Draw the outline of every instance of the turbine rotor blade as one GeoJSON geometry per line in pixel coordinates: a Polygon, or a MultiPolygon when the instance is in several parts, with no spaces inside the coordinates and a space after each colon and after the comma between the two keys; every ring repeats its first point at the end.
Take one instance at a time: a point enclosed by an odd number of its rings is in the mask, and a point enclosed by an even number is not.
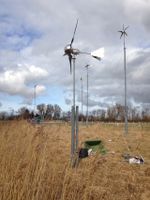
{"type": "Polygon", "coordinates": [[[78,18],[76,24],[74,31],[72,39],[70,45],[70,47],[72,47],[72,43],[73,44],[76,31],[78,24],[78,18]]]}
{"type": "Polygon", "coordinates": [[[125,32],[121,32],[121,34],[120,39],[121,39],[124,33],[125,32]]]}
{"type": "Polygon", "coordinates": [[[124,34],[124,36],[128,36],[128,33],[127,35],[126,31],[129,27],[130,26],[124,27],[124,23],[123,25],[123,27],[122,31],[119,31],[117,32],[121,33],[120,40],[124,34]]]}
{"type": "Polygon", "coordinates": [[[128,25],[124,30],[126,31],[129,27],[128,25]]]}

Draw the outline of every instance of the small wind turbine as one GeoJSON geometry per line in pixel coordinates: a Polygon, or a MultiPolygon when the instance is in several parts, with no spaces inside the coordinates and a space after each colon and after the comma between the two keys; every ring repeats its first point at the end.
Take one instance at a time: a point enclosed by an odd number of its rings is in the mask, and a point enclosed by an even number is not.
{"type": "Polygon", "coordinates": [[[85,54],[90,55],[94,58],[98,60],[101,60],[104,55],[104,48],[101,48],[95,51],[90,52],[92,53],[80,51],[79,49],[75,48],[73,48],[73,44],[78,24],[78,18],[77,20],[73,34],[73,36],[71,40],[70,44],[67,45],[64,49],[64,56],[67,55],[69,60],[70,68],[70,73],[72,73],[72,59],[73,61],[73,104],[75,107],[75,60],[77,55],[81,54],[85,54]]]}
{"type": "Polygon", "coordinates": [[[73,34],[73,36],[71,40],[70,44],[67,45],[64,49],[64,55],[67,55],[69,60],[70,68],[70,74],[73,71],[73,98],[72,115],[72,126],[71,143],[71,161],[74,162],[74,159],[73,161],[76,152],[78,152],[78,107],[75,106],[75,60],[77,55],[82,54],[86,54],[90,55],[95,58],[99,60],[101,60],[101,55],[97,54],[99,53],[99,50],[91,53],[85,52],[80,51],[79,49],[73,48],[73,44],[77,28],[78,24],[78,18],[77,20],[73,34]],[[72,69],[72,61],[73,63],[73,70],[72,69]]]}
{"type": "Polygon", "coordinates": [[[126,46],[125,39],[127,35],[128,37],[126,30],[127,30],[129,26],[125,27],[124,26],[123,24],[123,29],[121,31],[117,31],[121,33],[120,40],[123,36],[123,42],[124,56],[124,80],[125,88],[124,86],[125,92],[125,103],[124,101],[125,105],[125,134],[129,133],[128,132],[128,118],[127,103],[127,85],[126,70],[126,46]]]}

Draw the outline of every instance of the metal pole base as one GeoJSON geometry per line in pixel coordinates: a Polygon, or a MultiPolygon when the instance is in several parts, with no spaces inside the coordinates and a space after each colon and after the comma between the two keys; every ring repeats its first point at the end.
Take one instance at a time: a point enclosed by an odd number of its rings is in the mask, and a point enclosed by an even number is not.
{"type": "Polygon", "coordinates": [[[76,167],[78,164],[78,106],[76,106],[76,110],[74,106],[72,106],[71,124],[71,165],[72,167],[76,167]]]}

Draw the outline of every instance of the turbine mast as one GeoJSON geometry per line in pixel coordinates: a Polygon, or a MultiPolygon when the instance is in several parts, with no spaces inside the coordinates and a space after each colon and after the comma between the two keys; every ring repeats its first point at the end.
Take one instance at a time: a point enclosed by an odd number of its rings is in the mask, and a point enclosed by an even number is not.
{"type": "Polygon", "coordinates": [[[88,71],[89,65],[86,65],[85,67],[87,71],[87,105],[86,118],[86,123],[88,126],[88,103],[89,105],[88,98],[89,97],[88,90],[88,85],[89,87],[88,78],[88,71]]]}
{"type": "Polygon", "coordinates": [[[34,85],[34,115],[36,112],[36,89],[37,85],[34,85]]]}
{"type": "Polygon", "coordinates": [[[127,82],[126,67],[126,39],[125,41],[127,35],[126,31],[128,28],[129,27],[124,28],[124,24],[123,27],[122,31],[118,31],[121,33],[120,40],[123,36],[123,43],[124,59],[124,104],[125,108],[124,112],[125,120],[125,131],[124,129],[125,134],[128,134],[128,115],[127,100],[127,82]]]}
{"type": "Polygon", "coordinates": [[[83,116],[83,78],[82,77],[80,78],[81,84],[81,113],[83,116]]]}

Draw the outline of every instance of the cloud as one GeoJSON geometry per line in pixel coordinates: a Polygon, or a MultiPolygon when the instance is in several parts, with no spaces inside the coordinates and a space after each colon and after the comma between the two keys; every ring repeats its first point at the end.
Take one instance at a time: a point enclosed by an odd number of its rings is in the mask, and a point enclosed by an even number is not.
{"type": "Polygon", "coordinates": [[[150,14],[150,2],[146,0],[126,0],[122,1],[118,0],[97,0],[89,1],[83,0],[81,1],[57,0],[50,2],[46,0],[14,0],[13,5],[11,0],[1,1],[0,16],[0,40],[1,44],[0,51],[0,56],[1,60],[0,67],[0,93],[20,96],[24,98],[24,102],[31,102],[31,97],[33,93],[33,85],[38,84],[42,86],[37,89],[37,95],[41,94],[48,88],[55,86],[59,87],[66,91],[64,97],[66,104],[70,104],[70,92],[72,94],[72,75],[70,75],[68,58],[63,55],[65,46],[70,43],[77,18],[79,19],[79,23],[77,29],[73,46],[74,47],[84,51],[91,52],[102,47],[105,47],[105,57],[99,62],[88,55],[79,55],[76,59],[76,91],[78,103],[82,102],[79,97],[80,83],[80,77],[83,76],[84,90],[86,95],[86,74],[85,65],[90,64],[89,75],[89,92],[90,96],[89,103],[91,107],[96,105],[100,106],[114,102],[123,102],[124,96],[124,79],[123,56],[123,41],[119,39],[119,35],[118,30],[122,29],[122,24],[129,25],[128,36],[126,41],[127,53],[127,84],[128,100],[133,99],[138,103],[142,103],[149,102],[149,93],[150,81],[149,77],[150,71],[150,61],[149,57],[150,49],[150,41],[149,37],[150,31],[150,24],[149,20],[150,14]]]}
{"type": "Polygon", "coordinates": [[[150,14],[149,12],[150,8],[149,10],[150,4],[150,2],[146,0],[133,0],[135,1],[126,0],[125,6],[125,10],[128,15],[131,16],[132,14],[132,18],[131,19],[135,21],[133,22],[138,22],[140,21],[143,26],[149,31],[150,29],[150,24],[148,18],[149,20],[150,14]]]}
{"type": "MultiPolygon", "coordinates": [[[[15,95],[22,96],[26,98],[30,98],[31,97],[33,93],[33,90],[30,86],[29,88],[29,84],[34,84],[48,76],[48,72],[45,70],[39,67],[33,65],[23,64],[25,65],[19,64],[18,65],[18,66],[13,69],[9,69],[5,71],[0,73],[0,92],[7,93],[11,95],[15,95]]],[[[38,94],[42,93],[45,89],[45,86],[42,85],[37,87],[37,94],[38,94]]]]}

